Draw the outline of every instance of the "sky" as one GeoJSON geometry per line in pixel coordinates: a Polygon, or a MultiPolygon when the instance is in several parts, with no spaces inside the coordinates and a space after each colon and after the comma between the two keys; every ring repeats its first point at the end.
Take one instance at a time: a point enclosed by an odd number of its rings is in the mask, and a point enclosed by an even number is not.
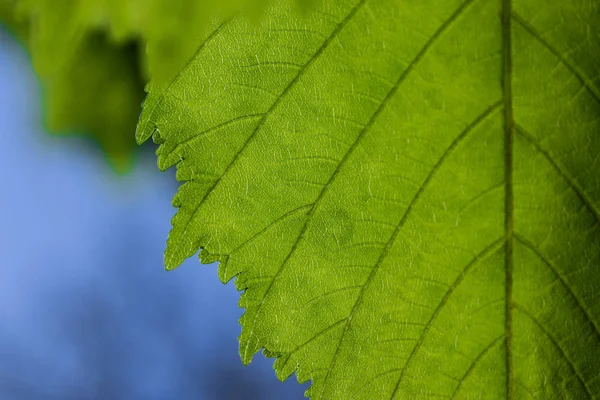
{"type": "Polygon", "coordinates": [[[171,199],[177,189],[173,172],[159,173],[152,150],[140,152],[132,171],[122,176],[112,172],[100,150],[80,138],[50,136],[43,129],[40,88],[26,53],[6,32],[0,30],[0,377],[0,399],[14,400],[47,399],[144,399],[287,400],[302,399],[307,385],[299,385],[293,376],[284,383],[276,380],[271,361],[259,353],[249,367],[243,367],[238,355],[239,318],[243,312],[237,305],[239,295],[232,283],[223,286],[217,278],[217,265],[201,265],[195,257],[175,271],[166,272],[161,261],[173,213],[171,199]]]}

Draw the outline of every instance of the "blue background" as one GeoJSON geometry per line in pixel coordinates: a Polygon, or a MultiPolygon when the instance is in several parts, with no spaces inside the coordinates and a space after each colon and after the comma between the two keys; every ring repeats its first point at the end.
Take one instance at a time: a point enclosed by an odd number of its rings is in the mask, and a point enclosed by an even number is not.
{"type": "Polygon", "coordinates": [[[277,380],[272,369],[272,362],[259,353],[249,367],[243,367],[238,355],[239,318],[242,312],[237,306],[238,294],[232,284],[223,285],[217,280],[216,265],[201,265],[196,258],[188,260],[180,269],[167,273],[162,267],[162,256],[174,209],[170,205],[177,186],[172,172],[159,173],[152,151],[140,152],[132,171],[123,176],[114,174],[100,151],[83,139],[52,137],[43,131],[40,88],[26,53],[11,36],[0,29],[0,399],[217,399],[302,399],[307,385],[298,385],[294,376],[283,384],[277,380]]]}

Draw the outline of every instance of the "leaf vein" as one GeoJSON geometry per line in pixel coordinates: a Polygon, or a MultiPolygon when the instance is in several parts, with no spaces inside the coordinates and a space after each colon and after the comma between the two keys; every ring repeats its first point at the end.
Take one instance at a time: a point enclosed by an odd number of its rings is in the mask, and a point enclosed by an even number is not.
{"type": "Polygon", "coordinates": [[[199,46],[194,55],[190,58],[186,64],[172,79],[160,95],[160,99],[153,105],[148,115],[147,120],[142,129],[138,129],[137,141],[139,145],[148,138],[148,124],[153,120],[152,118],[157,109],[159,103],[161,103],[165,93],[169,92],[173,85],[192,64],[199,54],[204,48],[232,19],[229,19],[224,21],[215,28],[199,46]]]}
{"type": "Polygon", "coordinates": [[[472,362],[461,378],[459,379],[458,384],[455,389],[452,395],[451,399],[454,399],[459,391],[462,385],[474,369],[478,362],[493,348],[499,343],[501,339],[506,338],[504,334],[495,339],[480,352],[477,356],[472,362]]]}
{"type": "Polygon", "coordinates": [[[207,191],[196,207],[190,218],[187,221],[183,229],[183,235],[185,235],[192,220],[194,220],[197,213],[209,196],[219,184],[235,164],[241,155],[256,136],[266,121],[267,117],[272,113],[305,73],[312,64],[319,58],[334,39],[341,31],[353,18],[362,6],[365,4],[366,0],[361,0],[350,12],[336,27],[319,48],[308,61],[299,71],[297,75],[290,82],[285,88],[280,95],[266,112],[240,149],[234,156],[231,161],[222,174],[207,191]]]}
{"type": "MultiPolygon", "coordinates": [[[[323,188],[308,214],[304,225],[296,241],[289,252],[275,276],[273,284],[295,251],[307,228],[314,211],[320,202],[330,185],[338,174],[342,167],[373,125],[385,107],[398,90],[401,85],[434,43],[448,28],[467,8],[475,0],[466,0],[451,16],[448,20],[444,22],[423,47],[404,71],[382,101],[380,105],[354,141],[323,188]]],[[[501,105],[500,101],[491,106],[463,131],[447,150],[436,167],[439,167],[442,161],[449,152],[478,124],[487,117],[501,105]]],[[[252,322],[253,327],[259,312],[272,286],[271,284],[267,289],[260,304],[259,305],[252,322]]],[[[359,300],[364,292],[364,287],[360,293],[355,306],[360,302],[359,300]]],[[[248,342],[244,351],[244,358],[247,358],[248,342]]],[[[329,373],[327,373],[323,387],[325,388],[329,373]]],[[[334,363],[339,350],[339,343],[334,358],[334,363]]],[[[347,321],[351,321],[352,311],[347,319],[347,321]]],[[[411,208],[410,204],[405,217],[411,208]]],[[[370,281],[369,279],[365,284],[365,288],[370,281]]],[[[364,3],[360,3],[355,10],[364,3]]],[[[422,189],[417,194],[418,198],[422,189]]],[[[438,168],[434,168],[433,173],[438,168]]],[[[372,271],[376,271],[376,266],[372,271]]],[[[372,278],[373,272],[369,277],[372,278]]]]}
{"type": "Polygon", "coordinates": [[[260,230],[260,231],[254,234],[235,248],[230,251],[228,255],[232,255],[246,245],[267,231],[272,227],[283,220],[300,211],[312,206],[312,204],[308,204],[296,208],[289,211],[279,217],[260,230]]]}
{"type": "Polygon", "coordinates": [[[325,293],[320,294],[317,296],[309,300],[303,304],[298,308],[290,308],[297,312],[309,306],[314,303],[336,294],[354,290],[359,289],[362,285],[353,285],[351,286],[347,286],[329,291],[325,293]]]}
{"type": "Polygon", "coordinates": [[[334,329],[345,321],[345,317],[316,334],[298,346],[287,354],[288,357],[284,363],[281,367],[281,370],[283,370],[291,358],[291,355],[318,338],[321,336],[334,329]]]}
{"type": "Polygon", "coordinates": [[[575,364],[573,362],[567,355],[556,339],[531,313],[517,303],[513,303],[514,308],[530,319],[544,334],[552,343],[555,347],[560,353],[564,360],[565,360],[576,377],[582,385],[586,393],[590,399],[594,398],[590,390],[575,364]]]}
{"type": "Polygon", "coordinates": [[[381,378],[387,375],[401,371],[398,369],[391,369],[391,370],[381,373],[373,377],[372,377],[362,386],[352,395],[351,399],[353,399],[362,391],[376,380],[381,378]]]}
{"type": "Polygon", "coordinates": [[[477,265],[500,248],[505,241],[503,236],[484,249],[466,265],[453,283],[448,289],[439,303],[433,312],[418,340],[410,354],[402,369],[394,390],[391,397],[392,399],[399,388],[409,365],[422,345],[433,323],[455,290],[460,284],[468,273],[477,265]]]}
{"type": "MultiPolygon", "coordinates": [[[[348,321],[343,334],[337,346],[335,355],[330,370],[332,370],[344,336],[354,313],[360,304],[365,291],[367,289],[396,238],[411,212],[414,206],[435,174],[446,159],[470,132],[491,115],[500,107],[503,101],[498,101],[490,106],[462,131],[453,141],[442,155],[422,184],[408,206],[402,218],[383,249],[378,259],[364,285],[347,320],[348,321]]],[[[462,7],[451,17],[449,21],[453,21],[465,8],[472,0],[464,3],[462,7]]],[[[448,21],[437,31],[437,37],[448,25],[448,21]]],[[[326,381],[329,375],[329,372],[324,380],[326,381]]],[[[322,386],[325,388],[325,381],[322,386]]],[[[402,76],[399,80],[401,83],[402,76]]]]}
{"type": "Polygon", "coordinates": [[[527,31],[530,35],[536,39],[546,48],[557,57],[559,61],[571,71],[574,75],[595,99],[600,104],[600,92],[595,88],[590,79],[586,76],[573,65],[553,46],[544,39],[542,37],[539,31],[538,31],[522,17],[519,14],[512,12],[512,18],[527,31]]]}
{"type": "Polygon", "coordinates": [[[515,124],[515,128],[518,133],[534,146],[537,151],[544,156],[560,175],[574,191],[580,200],[595,218],[597,222],[600,222],[600,211],[595,208],[591,199],[587,195],[583,189],[578,185],[573,177],[561,168],[548,151],[544,149],[534,136],[527,132],[523,127],[518,124],[515,124]]]}
{"type": "Polygon", "coordinates": [[[596,322],[592,318],[589,310],[583,301],[576,293],[565,278],[553,264],[541,252],[534,244],[521,235],[515,234],[515,238],[521,243],[535,253],[536,255],[560,281],[575,301],[578,307],[584,315],[588,323],[593,327],[597,337],[600,339],[600,330],[596,322]]]}
{"type": "Polygon", "coordinates": [[[250,119],[259,118],[263,117],[264,114],[249,114],[240,116],[218,124],[214,126],[196,134],[189,138],[179,143],[169,152],[167,156],[170,155],[186,144],[191,143],[200,138],[208,134],[219,130],[232,124],[250,119]]]}

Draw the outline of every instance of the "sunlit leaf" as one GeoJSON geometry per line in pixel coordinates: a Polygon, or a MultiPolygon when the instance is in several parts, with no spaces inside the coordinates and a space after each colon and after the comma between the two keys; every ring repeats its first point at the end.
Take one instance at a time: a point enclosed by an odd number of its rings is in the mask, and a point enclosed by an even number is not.
{"type": "Polygon", "coordinates": [[[241,357],[246,364],[261,347],[274,358],[278,377],[285,378],[296,371],[300,381],[312,379],[312,399],[575,399],[600,398],[600,34],[600,3],[592,0],[446,1],[346,0],[318,2],[316,11],[300,18],[289,1],[278,2],[258,28],[239,17],[219,25],[198,50],[196,57],[170,84],[151,89],[137,132],[140,143],[152,136],[159,144],[158,163],[161,170],[177,165],[177,179],[185,181],[172,203],[178,207],[164,260],[170,270],[201,249],[202,262],[219,261],[219,277],[225,282],[235,277],[245,312],[242,318],[241,357]]]}

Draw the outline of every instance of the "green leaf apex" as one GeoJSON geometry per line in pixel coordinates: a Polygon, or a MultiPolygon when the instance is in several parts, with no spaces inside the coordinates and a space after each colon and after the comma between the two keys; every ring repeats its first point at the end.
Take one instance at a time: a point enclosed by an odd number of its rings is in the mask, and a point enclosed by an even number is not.
{"type": "MultiPolygon", "coordinates": [[[[197,252],[197,248],[192,250],[192,245],[191,241],[180,241],[174,244],[170,238],[167,242],[167,245],[164,256],[164,261],[165,265],[168,270],[172,270],[178,267],[188,258],[197,252]]],[[[174,226],[172,232],[176,229],[174,226]]]]}
{"type": "Polygon", "coordinates": [[[135,136],[136,141],[139,146],[155,135],[158,137],[158,133],[156,127],[149,119],[146,115],[147,111],[146,103],[150,100],[146,99],[143,106],[143,110],[141,114],[136,127],[135,136]]]}
{"type": "Polygon", "coordinates": [[[145,123],[143,127],[139,121],[138,123],[135,134],[136,144],[140,145],[144,143],[152,136],[154,131],[146,124],[145,123]]]}

